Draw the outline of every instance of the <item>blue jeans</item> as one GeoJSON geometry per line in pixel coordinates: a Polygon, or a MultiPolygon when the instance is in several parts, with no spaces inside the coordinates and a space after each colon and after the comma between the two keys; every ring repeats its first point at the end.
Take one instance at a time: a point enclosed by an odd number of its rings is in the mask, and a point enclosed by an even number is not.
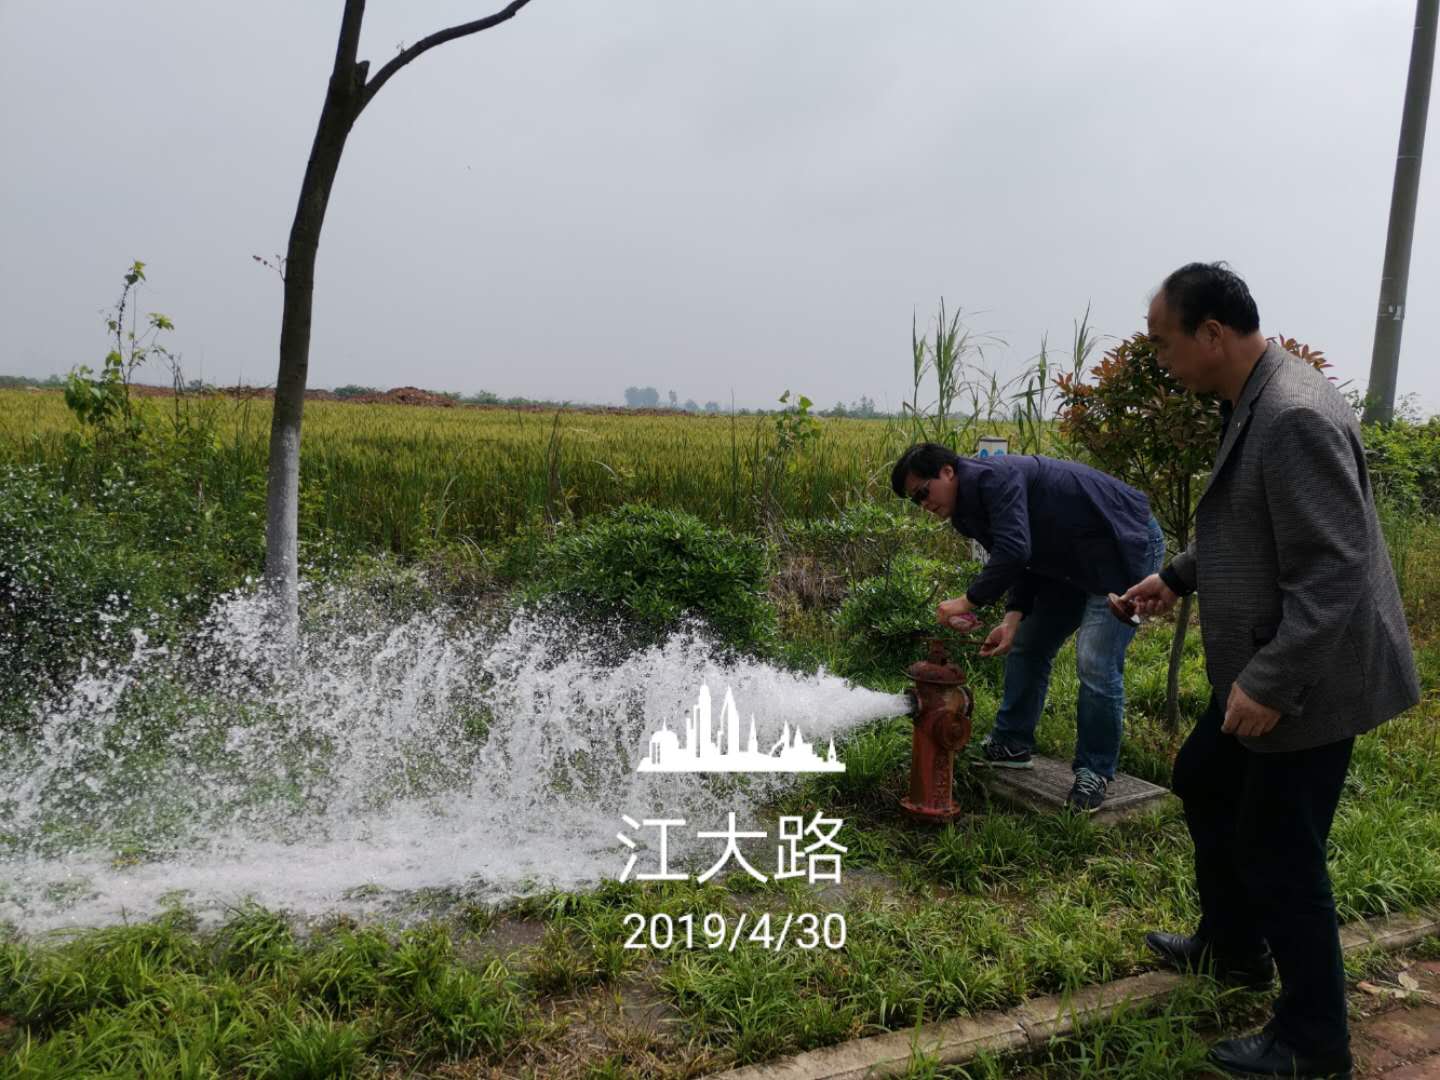
{"type": "MultiPolygon", "coordinates": [[[[1113,617],[1104,596],[1092,596],[1064,583],[1056,582],[1039,590],[1033,610],[1022,620],[1006,660],[1003,699],[990,737],[1017,749],[1033,750],[1036,728],[1045,701],[1054,657],[1072,633],[1076,635],[1077,672],[1080,684],[1076,708],[1076,753],[1071,767],[1088,769],[1110,780],[1115,777],[1123,728],[1124,684],[1124,657],[1136,629],[1113,617]]],[[[1153,517],[1149,520],[1148,574],[1160,570],[1164,556],[1164,534],[1153,517]]]]}

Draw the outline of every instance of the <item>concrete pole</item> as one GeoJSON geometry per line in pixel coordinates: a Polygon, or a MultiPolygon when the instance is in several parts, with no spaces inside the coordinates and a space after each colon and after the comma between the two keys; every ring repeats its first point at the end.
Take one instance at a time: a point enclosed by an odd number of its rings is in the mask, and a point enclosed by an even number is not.
{"type": "Polygon", "coordinates": [[[1438,0],[1418,0],[1392,196],[1364,421],[1389,423],[1393,417],[1407,285],[1436,40],[1438,0]]]}

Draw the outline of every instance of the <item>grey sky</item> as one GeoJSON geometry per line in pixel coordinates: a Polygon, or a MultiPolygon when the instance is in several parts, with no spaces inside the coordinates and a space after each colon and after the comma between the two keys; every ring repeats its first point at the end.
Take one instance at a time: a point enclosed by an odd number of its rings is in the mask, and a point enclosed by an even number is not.
{"type": "MultiPolygon", "coordinates": [[[[1251,283],[1267,333],[1282,331],[1326,350],[1341,379],[1366,380],[1414,7],[1413,0],[1165,3],[1136,0],[860,3],[817,0],[536,0],[507,26],[438,49],[397,75],[358,123],[343,159],[320,247],[310,385],[400,385],[616,402],[627,384],[652,385],[687,398],[766,406],[788,387],[827,405],[865,393],[894,405],[907,392],[911,311],[928,319],[941,295],[1010,345],[996,355],[1009,370],[1036,352],[1043,332],[1063,347],[1088,300],[1097,329],[1120,337],[1142,327],[1146,296],[1168,270],[1187,260],[1225,258],[1251,283]]],[[[149,263],[143,308],[171,315],[188,375],[265,384],[275,379],[280,282],[250,258],[283,250],[333,51],[340,2],[253,0],[243,5],[174,0],[0,0],[0,140],[8,164],[0,173],[0,312],[8,333],[0,372],[47,374],[104,356],[99,310],[113,301],[130,259],[149,263]]],[[[1399,388],[1439,411],[1440,124],[1432,124],[1411,273],[1399,388]]],[[[361,52],[377,67],[403,42],[499,7],[499,2],[371,0],[361,52]]]]}

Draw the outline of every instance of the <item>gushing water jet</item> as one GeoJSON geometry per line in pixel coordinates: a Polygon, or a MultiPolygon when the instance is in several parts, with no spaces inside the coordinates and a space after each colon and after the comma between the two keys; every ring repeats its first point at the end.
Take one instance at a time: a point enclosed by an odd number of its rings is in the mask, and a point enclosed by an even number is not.
{"type": "Polygon", "coordinates": [[[25,933],[144,917],[177,900],[207,919],[246,899],[304,917],[343,912],[405,918],[395,899],[423,890],[448,890],[470,902],[497,903],[544,888],[584,888],[618,876],[625,862],[614,840],[621,815],[686,817],[703,830],[724,822],[727,811],[756,820],[794,778],[783,774],[720,778],[636,773],[646,741],[662,720],[681,717],[702,680],[729,687],[770,726],[800,726],[820,745],[875,719],[905,713],[903,697],[854,687],[832,674],[799,675],[753,660],[726,661],[700,630],[690,630],[620,658],[613,655],[613,638],[521,611],[491,623],[421,603],[412,614],[389,607],[382,618],[364,590],[318,585],[308,597],[303,629],[292,662],[271,666],[261,602],[246,593],[223,598],[193,637],[164,652],[137,641],[129,662],[87,670],[59,695],[36,703],[27,729],[0,758],[0,919],[25,933]]]}

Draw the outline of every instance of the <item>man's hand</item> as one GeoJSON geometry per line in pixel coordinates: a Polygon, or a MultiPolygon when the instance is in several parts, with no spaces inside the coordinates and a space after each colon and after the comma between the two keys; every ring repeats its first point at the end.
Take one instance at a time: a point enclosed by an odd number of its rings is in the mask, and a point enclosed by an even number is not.
{"type": "Polygon", "coordinates": [[[937,619],[941,625],[962,632],[972,631],[980,625],[978,618],[973,613],[974,607],[966,595],[941,602],[937,607],[937,619]]]}
{"type": "Polygon", "coordinates": [[[997,657],[1007,655],[1012,649],[1016,632],[1022,617],[1018,611],[1007,612],[1001,623],[994,627],[981,646],[979,653],[981,657],[997,657]]]}
{"type": "Polygon", "coordinates": [[[1158,573],[1150,575],[1126,591],[1120,599],[1134,603],[1136,613],[1142,616],[1158,615],[1169,611],[1179,599],[1178,595],[1165,584],[1158,573]]]}
{"type": "Polygon", "coordinates": [[[1277,723],[1281,715],[1279,711],[1258,703],[1247,694],[1237,682],[1232,684],[1227,702],[1222,732],[1239,736],[1256,737],[1268,733],[1277,723]]]}

